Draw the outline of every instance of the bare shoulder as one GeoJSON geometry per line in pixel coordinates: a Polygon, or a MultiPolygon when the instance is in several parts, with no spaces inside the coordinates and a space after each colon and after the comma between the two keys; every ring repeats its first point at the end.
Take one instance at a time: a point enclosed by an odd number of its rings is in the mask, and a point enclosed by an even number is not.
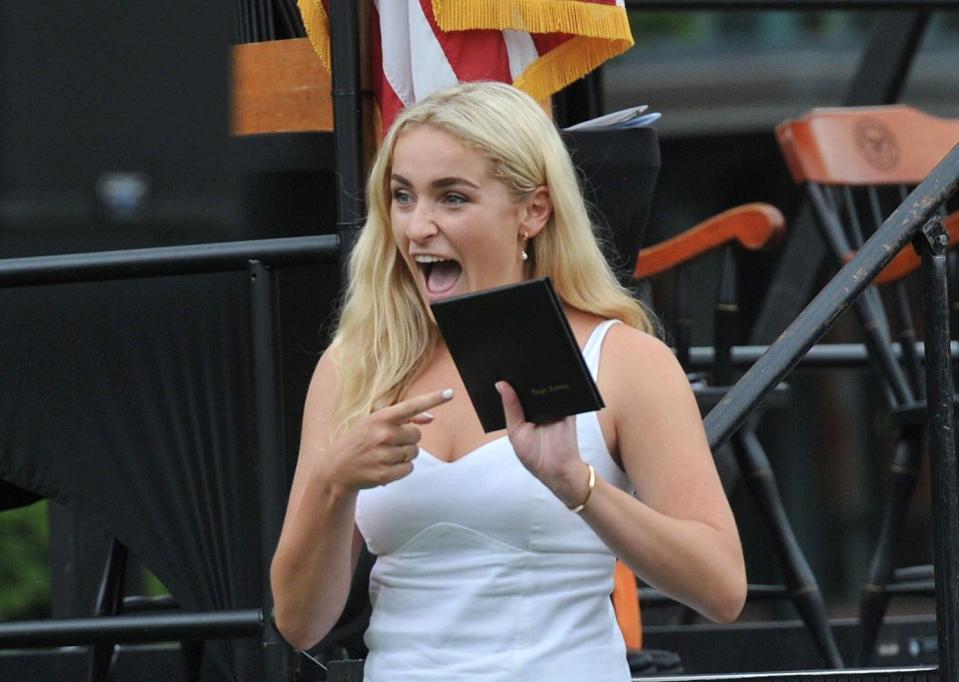
{"type": "Polygon", "coordinates": [[[612,398],[619,398],[623,406],[636,405],[638,401],[646,406],[657,405],[667,406],[677,401],[684,403],[694,401],[687,377],[671,349],[657,337],[624,324],[618,324],[611,327],[604,342],[600,371],[600,376],[612,398]]]}
{"type": "Polygon", "coordinates": [[[330,348],[327,348],[321,355],[315,367],[311,382],[311,389],[314,384],[331,385],[337,384],[337,372],[330,348]]]}
{"type": "Polygon", "coordinates": [[[611,327],[604,341],[603,354],[603,361],[618,368],[626,369],[641,366],[647,369],[660,369],[668,373],[677,372],[684,374],[672,350],[660,339],[650,334],[625,324],[616,324],[611,327]]]}
{"type": "Polygon", "coordinates": [[[601,358],[600,375],[601,389],[615,427],[617,451],[640,499],[661,511],[675,515],[687,514],[689,509],[700,508],[705,498],[718,508],[725,504],[703,427],[702,417],[687,376],[670,348],[659,339],[624,325],[614,325],[608,334],[601,358]]]}

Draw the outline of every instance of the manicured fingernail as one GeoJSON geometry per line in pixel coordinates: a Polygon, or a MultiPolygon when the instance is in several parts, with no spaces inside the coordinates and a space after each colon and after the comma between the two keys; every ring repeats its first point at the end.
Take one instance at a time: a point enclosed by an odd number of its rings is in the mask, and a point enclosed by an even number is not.
{"type": "Polygon", "coordinates": [[[451,388],[446,388],[442,393],[442,397],[447,400],[451,399],[453,397],[454,393],[453,389],[451,388]]]}
{"type": "Polygon", "coordinates": [[[494,387],[499,394],[502,395],[501,382],[496,382],[495,384],[494,382],[494,387]]]}
{"type": "Polygon", "coordinates": [[[435,418],[434,417],[430,412],[423,411],[420,416],[423,418],[431,420],[435,418]]]}

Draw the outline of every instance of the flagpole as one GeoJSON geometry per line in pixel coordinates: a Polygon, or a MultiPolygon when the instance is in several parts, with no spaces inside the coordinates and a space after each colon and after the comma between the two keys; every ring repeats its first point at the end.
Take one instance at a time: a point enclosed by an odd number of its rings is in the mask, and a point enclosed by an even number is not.
{"type": "Polygon", "coordinates": [[[339,260],[344,283],[349,253],[358,235],[364,213],[363,189],[364,185],[363,124],[360,67],[359,3],[354,0],[333,0],[329,3],[332,73],[332,92],[334,127],[335,163],[337,186],[337,231],[340,239],[339,260]]]}

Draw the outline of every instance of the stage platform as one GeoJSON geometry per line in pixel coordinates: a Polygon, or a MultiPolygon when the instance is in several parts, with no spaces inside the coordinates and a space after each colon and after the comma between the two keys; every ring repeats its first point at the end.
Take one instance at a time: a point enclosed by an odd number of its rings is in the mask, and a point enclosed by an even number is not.
{"type": "Polygon", "coordinates": [[[637,679],[653,679],[659,682],[774,682],[780,681],[785,682],[938,682],[939,678],[934,668],[908,668],[899,670],[877,669],[866,669],[838,671],[770,673],[693,676],[660,676],[649,678],[634,678],[637,679]]]}
{"type": "MultiPolygon", "coordinates": [[[[644,648],[676,652],[683,663],[684,673],[701,675],[764,672],[809,671],[822,669],[825,665],[803,624],[798,621],[740,623],[725,625],[702,624],[669,626],[647,626],[644,630],[644,648]]],[[[937,662],[937,636],[935,620],[932,615],[887,617],[880,633],[876,660],[866,662],[856,661],[859,644],[859,627],[854,619],[832,620],[831,625],[841,654],[848,667],[892,669],[923,668],[934,667],[937,662]]],[[[840,679],[873,679],[868,677],[840,679]]],[[[884,680],[897,678],[875,678],[884,680]]]]}

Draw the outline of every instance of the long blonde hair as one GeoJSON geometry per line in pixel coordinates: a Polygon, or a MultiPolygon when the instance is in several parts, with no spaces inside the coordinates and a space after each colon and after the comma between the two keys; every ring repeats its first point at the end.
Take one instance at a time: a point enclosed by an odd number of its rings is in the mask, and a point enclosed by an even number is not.
{"type": "Polygon", "coordinates": [[[406,263],[395,242],[390,223],[390,179],[394,145],[400,136],[415,126],[430,125],[445,131],[490,159],[495,177],[505,184],[519,200],[541,185],[548,186],[554,211],[547,225],[528,245],[527,277],[551,277],[558,296],[569,306],[607,318],[615,318],[646,332],[654,331],[650,315],[616,279],[597,242],[570,158],[553,122],[532,98],[512,86],[491,82],[471,82],[437,91],[399,114],[374,159],[367,186],[368,217],[349,259],[349,281],[330,351],[338,372],[339,394],[335,418],[341,426],[397,400],[428,358],[438,333],[406,263]]]}

